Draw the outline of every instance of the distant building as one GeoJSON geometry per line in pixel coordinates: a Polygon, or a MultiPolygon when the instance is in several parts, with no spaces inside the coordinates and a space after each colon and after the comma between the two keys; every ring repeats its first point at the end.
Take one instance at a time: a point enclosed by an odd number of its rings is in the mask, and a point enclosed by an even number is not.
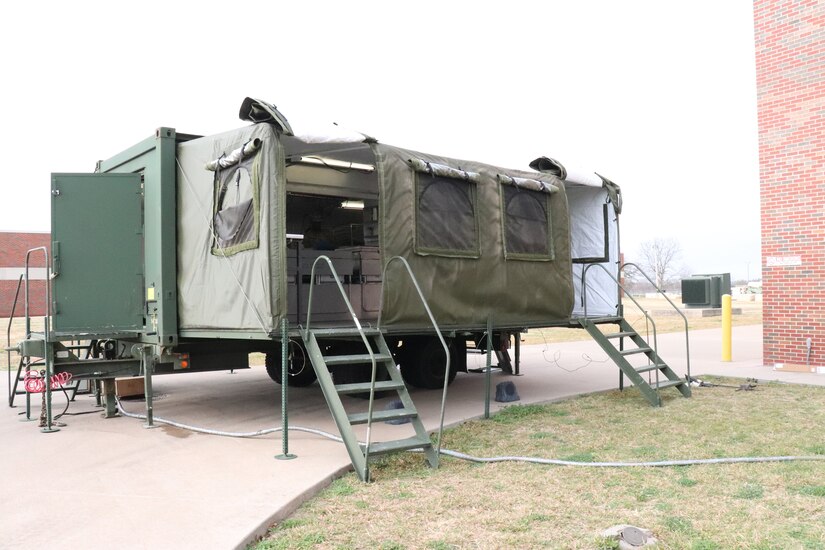
{"type": "Polygon", "coordinates": [[[754,4],[760,159],[764,327],[764,363],[770,365],[781,363],[825,367],[825,5],[819,0],[755,0],[754,4]],[[806,343],[811,338],[810,354],[806,343]]]}
{"type": "MultiPolygon", "coordinates": [[[[50,233],[5,232],[0,231],[0,317],[7,318],[11,316],[12,308],[19,278],[25,272],[25,257],[28,250],[39,247],[50,247],[50,233]]],[[[30,286],[29,291],[30,298],[29,311],[32,316],[44,316],[46,312],[46,281],[45,258],[41,251],[30,256],[29,271],[30,286]]],[[[15,313],[18,317],[23,316],[25,312],[24,293],[25,282],[21,288],[15,313]]]]}

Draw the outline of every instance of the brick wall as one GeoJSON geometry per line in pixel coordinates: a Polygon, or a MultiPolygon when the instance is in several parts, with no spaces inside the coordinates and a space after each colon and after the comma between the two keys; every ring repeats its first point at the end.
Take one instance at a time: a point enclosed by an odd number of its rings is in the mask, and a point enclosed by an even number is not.
{"type": "MultiPolygon", "coordinates": [[[[25,266],[25,258],[27,250],[43,246],[49,248],[50,240],[50,234],[44,233],[0,232],[0,317],[6,318],[10,316],[18,281],[18,272],[22,273],[25,266]]],[[[31,254],[30,260],[30,314],[36,316],[45,316],[46,307],[46,284],[41,275],[40,280],[34,280],[42,270],[32,270],[31,268],[45,268],[45,258],[41,251],[31,254]]],[[[24,288],[22,287],[15,312],[15,316],[23,316],[25,311],[24,298],[24,288]]]]}
{"type": "Polygon", "coordinates": [[[804,364],[806,359],[805,339],[812,338],[813,346],[810,360],[811,366],[825,366],[825,4],[819,0],[755,0],[754,7],[759,123],[759,142],[761,193],[764,330],[764,364],[785,363],[804,364]]]}

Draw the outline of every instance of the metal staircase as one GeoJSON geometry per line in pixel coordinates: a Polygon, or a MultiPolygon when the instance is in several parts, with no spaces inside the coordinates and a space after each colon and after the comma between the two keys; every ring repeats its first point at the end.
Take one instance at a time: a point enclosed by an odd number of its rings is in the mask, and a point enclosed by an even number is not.
{"type": "MultiPolygon", "coordinates": [[[[438,447],[434,446],[420,418],[380,328],[364,328],[355,314],[330,259],[320,255],[313,264],[307,307],[306,327],[302,332],[304,343],[324,395],[357,474],[362,481],[370,481],[369,462],[371,457],[404,450],[421,449],[431,467],[438,467],[441,433],[439,429],[438,447]],[[325,261],[332,273],[353,321],[354,328],[311,328],[312,299],[316,265],[320,261],[325,261]],[[414,430],[415,436],[380,442],[371,442],[372,422],[386,422],[394,420],[408,420],[414,430]],[[369,382],[335,384],[335,365],[355,365],[368,363],[371,367],[371,378],[369,382]],[[381,411],[374,411],[375,392],[395,391],[403,408],[381,411]],[[341,399],[342,395],[361,394],[370,394],[366,412],[348,413],[341,399]],[[354,430],[354,426],[366,424],[366,443],[359,443],[354,430]],[[347,350],[346,354],[332,353],[337,349],[347,350]],[[360,343],[359,353],[349,353],[360,343]]],[[[388,267],[393,260],[400,259],[407,269],[447,354],[447,367],[445,371],[445,397],[449,362],[449,353],[408,264],[401,257],[396,257],[387,262],[388,267]]],[[[442,399],[441,424],[443,428],[444,403],[442,399]]]]}
{"type": "Polygon", "coordinates": [[[356,471],[363,481],[369,480],[368,464],[370,457],[411,449],[423,449],[431,467],[438,467],[438,457],[428,434],[423,425],[381,332],[376,329],[314,329],[307,332],[304,342],[321,388],[356,471]],[[369,430],[371,423],[406,419],[410,421],[415,431],[415,436],[389,441],[371,443],[367,436],[367,444],[360,444],[353,429],[354,425],[367,424],[369,430]],[[395,391],[404,408],[374,412],[371,398],[366,412],[347,413],[340,396],[368,392],[372,397],[376,391],[395,391]],[[386,376],[389,380],[373,382],[334,384],[334,372],[330,372],[328,366],[374,362],[376,378],[386,376]],[[334,341],[359,339],[362,334],[367,338],[370,348],[361,354],[336,355],[324,355],[317,340],[334,341]]]}
{"type": "Polygon", "coordinates": [[[641,392],[653,406],[661,406],[660,390],[671,387],[677,388],[684,397],[691,397],[691,391],[686,379],[682,378],[677,374],[659,357],[657,352],[642,338],[624,318],[618,318],[617,323],[620,331],[611,333],[603,333],[595,323],[582,317],[579,321],[591,336],[617,365],[621,371],[641,392]],[[647,365],[635,366],[628,359],[634,355],[644,355],[647,359],[647,365]],[[624,347],[625,339],[631,342],[634,346],[624,347]],[[616,339],[619,343],[618,349],[613,343],[616,339]],[[648,380],[641,375],[648,373],[648,380]],[[660,379],[660,375],[664,375],[664,379],[660,379]]]}
{"type": "Polygon", "coordinates": [[[646,273],[634,263],[624,263],[619,270],[631,267],[648,280],[676,311],[682,317],[685,327],[687,373],[684,379],[659,357],[655,322],[639,303],[609,271],[602,264],[590,264],[583,270],[582,277],[584,316],[575,320],[583,327],[608,355],[620,369],[620,389],[623,388],[623,374],[637,387],[652,406],[662,406],[660,390],[674,387],[685,397],[691,397],[690,381],[690,366],[689,335],[687,318],[662,290],[658,288],[646,273]],[[647,323],[652,329],[653,340],[651,346],[631,325],[623,316],[608,318],[588,318],[587,311],[586,277],[589,269],[595,266],[601,267],[643,314],[647,323]],[[614,324],[619,326],[618,332],[604,333],[599,328],[599,324],[614,324]],[[631,363],[633,356],[646,358],[646,364],[639,365],[631,363]],[[625,347],[626,340],[632,345],[625,347]],[[618,347],[613,344],[618,340],[618,347]],[[647,380],[643,375],[647,373],[647,380]]]}

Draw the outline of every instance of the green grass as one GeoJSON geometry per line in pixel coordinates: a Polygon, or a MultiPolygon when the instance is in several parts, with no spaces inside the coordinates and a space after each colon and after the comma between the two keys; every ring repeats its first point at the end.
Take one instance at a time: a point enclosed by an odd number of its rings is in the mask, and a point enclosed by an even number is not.
{"type": "MultiPolygon", "coordinates": [[[[653,530],[663,549],[771,549],[778,548],[825,549],[825,461],[690,466],[671,468],[623,468],[561,467],[510,462],[479,465],[444,457],[438,471],[425,468],[421,455],[407,453],[384,457],[372,465],[373,483],[365,484],[349,473],[274,529],[258,548],[563,548],[616,548],[612,541],[601,539],[601,532],[616,524],[630,524],[653,530]]],[[[726,388],[696,388],[690,400],[669,393],[662,408],[650,408],[635,389],[598,394],[547,405],[509,406],[489,421],[470,421],[445,433],[444,447],[480,456],[517,455],[568,459],[582,462],[776,455],[823,455],[825,388],[762,383],[755,392],[739,392],[726,388]]]]}

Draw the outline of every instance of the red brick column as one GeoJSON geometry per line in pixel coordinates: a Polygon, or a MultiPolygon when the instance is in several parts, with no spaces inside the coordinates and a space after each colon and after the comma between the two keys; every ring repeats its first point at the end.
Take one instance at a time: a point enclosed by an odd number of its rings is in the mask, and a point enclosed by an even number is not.
{"type": "MultiPolygon", "coordinates": [[[[25,257],[28,250],[44,246],[48,249],[50,245],[50,235],[46,233],[0,232],[0,270],[2,274],[0,278],[0,318],[10,317],[18,278],[17,272],[22,273],[25,266],[25,257]]],[[[42,252],[31,254],[30,261],[30,274],[31,279],[29,288],[30,302],[29,314],[35,316],[44,316],[46,311],[46,280],[37,280],[38,274],[45,266],[45,259],[42,252]]],[[[21,287],[15,314],[18,318],[25,314],[25,281],[21,287]]]]}
{"type": "Polygon", "coordinates": [[[758,91],[762,234],[762,262],[764,313],[764,362],[769,365],[780,363],[804,364],[806,360],[806,338],[812,338],[811,366],[825,366],[825,4],[820,0],[754,0],[757,83],[758,91]]]}

